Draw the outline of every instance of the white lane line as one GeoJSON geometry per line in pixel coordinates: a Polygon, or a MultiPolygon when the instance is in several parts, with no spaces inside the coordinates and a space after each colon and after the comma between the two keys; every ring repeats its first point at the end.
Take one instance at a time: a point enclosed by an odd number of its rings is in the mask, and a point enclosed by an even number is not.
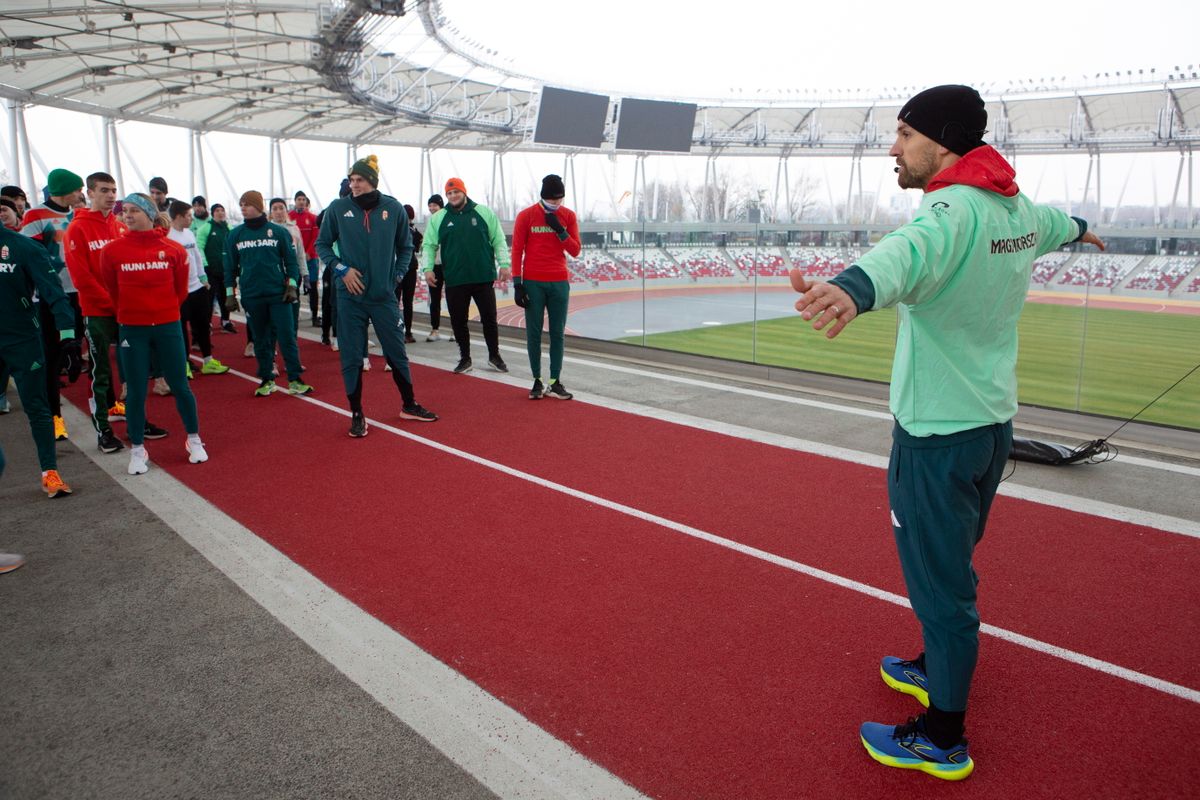
{"type": "MultiPolygon", "coordinates": [[[[576,395],[576,401],[702,430],[716,432],[743,439],[886,470],[888,460],[885,456],[742,426],[614,399],[592,400],[582,395],[576,395]]],[[[1045,489],[1006,482],[1000,486],[998,494],[1093,516],[1139,525],[1192,538],[1200,538],[1200,522],[1045,489]]],[[[527,388],[526,384],[515,377],[476,371],[471,377],[527,388]]],[[[430,368],[449,370],[449,364],[410,354],[410,361],[430,368]]],[[[786,402],[801,399],[774,395],[765,395],[786,402]]],[[[730,391],[752,393],[756,391],[729,386],[730,391]]],[[[1180,470],[1191,470],[1200,478],[1200,470],[1179,466],[1180,470]]],[[[818,401],[805,401],[805,405],[817,405],[818,401]]],[[[610,365],[595,364],[604,369],[610,365]]],[[[623,367],[612,367],[618,370],[628,370],[623,367]]],[[[676,376],[661,376],[668,380],[676,376]]],[[[838,410],[836,406],[820,404],[838,410]]],[[[884,415],[889,422],[892,417],[884,415]]]]}
{"type": "MultiPolygon", "coordinates": [[[[143,476],[126,475],[127,458],[100,454],[94,446],[89,419],[71,403],[63,403],[78,448],[265,609],[387,709],[500,797],[527,800],[606,800],[611,797],[641,800],[644,796],[349,601],[152,462],[152,469],[143,476]]],[[[182,445],[181,440],[148,443],[151,454],[182,445]]],[[[188,469],[225,469],[217,452],[210,463],[188,469]]]]}
{"type": "MultiPolygon", "coordinates": [[[[844,577],[611,500],[530,474],[526,472],[378,421],[368,418],[372,425],[400,437],[493,470],[598,506],[678,532],[877,599],[911,609],[907,599],[902,596],[844,577]]],[[[991,625],[982,625],[981,631],[1006,641],[1196,703],[1200,703],[1200,691],[1173,683],[991,625]]],[[[291,396],[349,418],[350,412],[308,395],[291,396]]],[[[259,378],[232,369],[229,373],[258,384],[259,378]]]]}

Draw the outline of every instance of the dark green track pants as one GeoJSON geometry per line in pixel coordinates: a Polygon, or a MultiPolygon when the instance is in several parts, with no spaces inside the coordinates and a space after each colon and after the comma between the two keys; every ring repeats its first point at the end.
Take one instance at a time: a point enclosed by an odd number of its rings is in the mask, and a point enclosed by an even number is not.
{"type": "Polygon", "coordinates": [[[564,335],[569,303],[570,281],[556,281],[552,282],[523,280],[528,299],[525,314],[527,349],[531,370],[535,379],[541,379],[541,347],[543,331],[543,321],[547,312],[549,316],[550,358],[550,378],[556,380],[560,377],[564,354],[564,335]]]}
{"type": "Polygon", "coordinates": [[[0,359],[7,367],[15,384],[35,442],[41,471],[57,469],[54,428],[46,391],[46,366],[40,337],[0,345],[0,359]]]}
{"type": "MultiPolygon", "coordinates": [[[[115,317],[86,317],[86,332],[90,355],[91,396],[89,400],[89,409],[92,413],[93,426],[98,435],[111,429],[107,411],[116,401],[110,352],[118,337],[118,326],[115,317]]],[[[123,373],[119,360],[121,351],[117,348],[118,372],[123,373]]]]}
{"type": "Polygon", "coordinates": [[[912,437],[897,424],[894,428],[888,480],[893,529],[910,601],[922,628],[930,702],[943,711],[965,711],[978,653],[979,618],[975,603],[978,578],[972,564],[973,550],[983,536],[985,525],[1012,445],[1012,427],[1009,421],[943,436],[912,437]]]}
{"type": "Polygon", "coordinates": [[[199,433],[197,404],[186,377],[187,357],[179,320],[157,325],[119,325],[120,347],[127,380],[126,417],[127,433],[133,445],[143,445],[146,421],[147,384],[152,368],[152,359],[156,361],[174,397],[176,408],[188,434],[199,433]]]}

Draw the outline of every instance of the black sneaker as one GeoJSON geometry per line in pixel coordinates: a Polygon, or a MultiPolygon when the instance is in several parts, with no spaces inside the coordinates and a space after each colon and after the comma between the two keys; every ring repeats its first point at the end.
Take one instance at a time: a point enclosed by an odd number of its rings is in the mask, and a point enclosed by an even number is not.
{"type": "Polygon", "coordinates": [[[534,400],[541,399],[544,395],[545,392],[543,384],[540,379],[535,379],[534,383],[529,393],[529,399],[534,400]]]}
{"type": "Polygon", "coordinates": [[[406,333],[404,340],[406,344],[416,343],[415,337],[410,333],[406,333]]]}
{"type": "Polygon", "coordinates": [[[352,420],[349,432],[349,436],[356,438],[360,438],[365,437],[368,433],[368,427],[364,416],[361,412],[352,414],[352,420]]]}
{"type": "Polygon", "coordinates": [[[233,334],[237,332],[235,325],[230,321],[224,321],[221,326],[222,331],[229,334],[233,334]]]}
{"type": "Polygon", "coordinates": [[[400,414],[400,418],[423,422],[432,422],[438,420],[438,416],[424,408],[419,403],[413,403],[404,405],[400,414]]]}
{"type": "Polygon", "coordinates": [[[323,323],[321,316],[313,316],[311,322],[311,327],[321,327],[323,323]]]}
{"type": "Polygon", "coordinates": [[[504,373],[508,372],[507,366],[500,355],[496,354],[489,357],[489,364],[498,371],[504,373]]]}
{"type": "Polygon", "coordinates": [[[161,439],[167,437],[169,432],[165,429],[155,425],[151,421],[146,421],[144,431],[144,439],[161,439]]]}
{"type": "Polygon", "coordinates": [[[109,454],[114,453],[124,448],[123,444],[113,433],[111,429],[105,429],[98,437],[98,448],[103,453],[109,454]]]}
{"type": "Polygon", "coordinates": [[[321,339],[321,344],[327,346],[331,345],[332,342],[329,336],[325,336],[323,335],[321,339]]]}
{"type": "Polygon", "coordinates": [[[471,371],[473,368],[472,360],[469,358],[462,358],[454,369],[453,372],[457,374],[464,374],[471,371]]]}
{"type": "Polygon", "coordinates": [[[565,387],[561,381],[553,381],[544,394],[548,397],[561,400],[569,400],[573,398],[573,395],[565,389],[565,387]]]}

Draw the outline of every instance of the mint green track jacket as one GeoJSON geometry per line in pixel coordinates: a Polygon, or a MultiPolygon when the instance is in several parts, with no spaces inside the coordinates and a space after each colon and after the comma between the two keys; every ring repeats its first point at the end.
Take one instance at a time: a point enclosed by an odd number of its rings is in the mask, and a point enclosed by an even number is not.
{"type": "Polygon", "coordinates": [[[978,147],[931,180],[913,221],[886,236],[852,267],[830,282],[850,293],[860,312],[898,305],[899,325],[891,383],[890,408],[898,423],[912,436],[944,435],[1012,419],[1017,412],[1017,323],[1023,308],[1035,259],[1083,236],[1087,223],[1050,206],[1036,205],[1018,191],[1013,168],[991,146],[978,147]]]}
{"type": "Polygon", "coordinates": [[[494,212],[468,198],[462,209],[456,210],[448,206],[435,213],[427,225],[422,250],[424,257],[422,261],[423,272],[433,271],[438,248],[441,247],[441,260],[447,286],[493,282],[497,277],[497,266],[508,269],[510,261],[510,251],[499,221],[494,212]]]}

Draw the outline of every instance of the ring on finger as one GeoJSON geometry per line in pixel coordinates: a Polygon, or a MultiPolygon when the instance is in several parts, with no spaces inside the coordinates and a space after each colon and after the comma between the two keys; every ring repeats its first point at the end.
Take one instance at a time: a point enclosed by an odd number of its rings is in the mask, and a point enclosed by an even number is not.
{"type": "Polygon", "coordinates": [[[831,308],[835,317],[837,317],[840,315],[840,311],[837,305],[836,304],[831,306],[831,308]]]}

